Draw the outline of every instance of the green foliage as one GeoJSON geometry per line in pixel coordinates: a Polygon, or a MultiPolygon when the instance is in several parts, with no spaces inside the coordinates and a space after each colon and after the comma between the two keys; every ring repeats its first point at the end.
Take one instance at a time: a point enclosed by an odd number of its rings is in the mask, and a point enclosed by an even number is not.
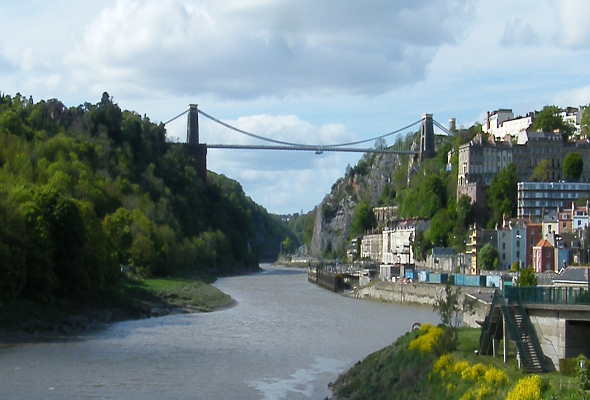
{"type": "Polygon", "coordinates": [[[590,390],[590,367],[589,360],[585,356],[581,354],[576,359],[576,378],[582,390],[590,390]]]}
{"type": "Polygon", "coordinates": [[[537,278],[533,269],[534,268],[524,268],[520,270],[520,272],[518,278],[516,282],[517,286],[522,287],[537,286],[537,278]]]}
{"type": "Polygon", "coordinates": [[[382,192],[378,201],[379,206],[391,206],[395,204],[396,194],[396,192],[393,185],[389,184],[386,184],[382,192]]]}
{"type": "Polygon", "coordinates": [[[485,244],[479,251],[477,255],[477,261],[479,269],[488,270],[497,270],[499,267],[499,255],[497,250],[489,243],[485,244]]]}
{"type": "Polygon", "coordinates": [[[459,313],[461,309],[459,305],[460,291],[459,287],[453,288],[455,287],[447,283],[445,286],[444,293],[437,297],[433,306],[433,310],[439,314],[442,324],[447,327],[453,329],[457,328],[461,322],[461,319],[459,313]]]}
{"type": "Polygon", "coordinates": [[[538,162],[533,171],[530,178],[530,181],[539,182],[549,182],[553,180],[552,174],[552,170],[550,161],[545,159],[538,162]]]}
{"type": "Polygon", "coordinates": [[[516,172],[516,168],[515,164],[511,163],[497,174],[494,178],[487,192],[488,196],[488,204],[491,210],[491,216],[490,225],[493,226],[502,222],[503,216],[510,217],[514,216],[516,209],[517,186],[518,178],[516,172]]]}
{"type": "Polygon", "coordinates": [[[580,123],[581,127],[582,134],[586,136],[590,134],[590,106],[586,106],[581,109],[582,114],[580,123]]]}
{"type": "Polygon", "coordinates": [[[574,127],[563,121],[562,117],[559,115],[560,111],[559,107],[552,105],[550,106],[545,106],[541,111],[536,114],[532,127],[535,130],[540,130],[544,132],[552,132],[559,129],[564,138],[566,138],[574,132],[574,127]]]}
{"type": "Polygon", "coordinates": [[[401,195],[400,210],[401,217],[415,217],[430,218],[439,210],[446,207],[447,197],[447,193],[444,181],[444,177],[439,174],[426,174],[426,170],[424,175],[417,175],[413,181],[410,187],[402,191],[401,195]]]}
{"type": "Polygon", "coordinates": [[[82,298],[112,286],[121,278],[121,267],[145,276],[162,276],[186,271],[194,275],[218,275],[257,267],[257,259],[277,256],[281,240],[289,237],[296,243],[296,237],[276,216],[272,216],[246,196],[238,183],[211,172],[206,182],[197,177],[194,154],[183,146],[166,143],[165,128],[133,112],[121,110],[105,92],[99,103],[67,108],[57,100],[34,102],[21,96],[0,95],[0,302],[23,298],[39,301],[52,301],[59,298],[82,298]]]}
{"type": "Polygon", "coordinates": [[[370,229],[375,226],[376,221],[371,207],[368,203],[364,201],[360,201],[356,206],[353,212],[350,232],[351,236],[358,236],[364,234],[364,232],[370,229]]]}
{"type": "Polygon", "coordinates": [[[562,168],[563,170],[563,176],[565,180],[570,181],[578,181],[582,175],[583,169],[583,159],[579,153],[569,153],[564,159],[562,168]]]}

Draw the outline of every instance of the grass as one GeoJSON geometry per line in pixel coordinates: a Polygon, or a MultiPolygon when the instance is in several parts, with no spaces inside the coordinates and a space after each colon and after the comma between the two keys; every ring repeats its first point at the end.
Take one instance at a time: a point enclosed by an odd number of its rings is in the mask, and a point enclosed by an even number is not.
{"type": "Polygon", "coordinates": [[[233,302],[232,298],[213,286],[200,280],[181,278],[163,278],[159,279],[146,279],[142,281],[130,283],[130,288],[144,290],[147,294],[155,296],[163,300],[168,304],[180,307],[186,307],[200,311],[211,311],[231,305],[233,302]]]}
{"type": "MultiPolygon", "coordinates": [[[[152,315],[152,308],[161,309],[163,315],[173,308],[181,308],[190,312],[207,312],[229,306],[234,303],[232,298],[200,278],[164,278],[162,279],[127,279],[106,290],[74,299],[53,299],[53,301],[44,303],[21,299],[0,306],[0,334],[20,331],[32,333],[37,332],[52,332],[71,324],[72,318],[86,319],[89,327],[92,321],[105,322],[140,318],[152,315]]],[[[83,330],[85,325],[83,324],[78,327],[83,330]]]]}
{"type": "MultiPolygon", "coordinates": [[[[439,357],[434,354],[408,350],[409,344],[416,336],[414,331],[401,337],[393,344],[368,356],[339,377],[332,387],[335,399],[345,400],[362,399],[438,399],[442,400],[463,399],[504,399],[519,380],[528,375],[517,367],[514,355],[510,356],[507,364],[503,364],[503,357],[481,356],[473,352],[479,348],[480,328],[459,328],[457,349],[450,354],[456,362],[464,360],[472,366],[478,363],[484,364],[487,368],[494,367],[504,372],[509,380],[501,385],[490,385],[487,393],[477,392],[483,385],[482,376],[474,381],[456,374],[441,376],[431,371],[433,364],[439,357]]],[[[586,392],[579,389],[579,384],[574,377],[567,376],[556,372],[541,375],[543,390],[542,399],[547,400],[565,399],[569,400],[580,399],[590,399],[586,392]]],[[[510,355],[515,350],[510,349],[510,355]]]]}

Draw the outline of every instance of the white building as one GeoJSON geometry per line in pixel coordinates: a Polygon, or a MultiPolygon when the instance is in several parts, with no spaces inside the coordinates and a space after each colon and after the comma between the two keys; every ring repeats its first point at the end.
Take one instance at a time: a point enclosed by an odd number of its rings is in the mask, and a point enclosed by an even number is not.
{"type": "Polygon", "coordinates": [[[417,232],[422,232],[427,229],[428,221],[420,219],[408,219],[396,221],[390,226],[384,228],[382,235],[383,244],[382,247],[382,264],[414,264],[414,255],[412,243],[416,237],[417,232]]]}
{"type": "Polygon", "coordinates": [[[572,107],[568,107],[562,110],[559,114],[563,120],[565,122],[571,125],[575,128],[575,134],[580,136],[581,132],[581,117],[584,107],[578,107],[580,108],[572,107]]]}
{"type": "Polygon", "coordinates": [[[365,260],[369,260],[377,262],[380,262],[382,258],[382,246],[383,242],[381,232],[376,234],[368,234],[363,236],[361,242],[360,251],[360,255],[361,259],[365,260]]]}
{"type": "Polygon", "coordinates": [[[511,109],[499,109],[499,110],[487,113],[482,125],[482,131],[491,135],[498,141],[504,140],[508,137],[514,138],[518,137],[520,133],[525,131],[533,124],[533,113],[530,113],[523,117],[515,117],[511,109]]]}

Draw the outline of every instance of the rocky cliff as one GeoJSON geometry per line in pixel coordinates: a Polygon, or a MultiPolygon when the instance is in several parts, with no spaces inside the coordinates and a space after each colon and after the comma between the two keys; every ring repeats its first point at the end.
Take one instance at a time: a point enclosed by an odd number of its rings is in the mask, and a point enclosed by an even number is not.
{"type": "Polygon", "coordinates": [[[395,195],[391,188],[394,180],[403,180],[407,173],[407,162],[408,156],[384,153],[386,154],[365,154],[355,167],[347,168],[345,176],[337,180],[329,193],[315,209],[315,216],[314,229],[310,247],[311,255],[318,256],[342,255],[348,243],[350,227],[354,208],[358,202],[364,200],[373,206],[389,204],[395,195]]]}

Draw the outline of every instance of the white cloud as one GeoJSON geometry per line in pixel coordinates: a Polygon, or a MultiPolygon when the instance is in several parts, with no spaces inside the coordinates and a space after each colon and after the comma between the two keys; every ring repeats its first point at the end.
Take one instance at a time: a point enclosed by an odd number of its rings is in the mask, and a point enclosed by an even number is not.
{"type": "Polygon", "coordinates": [[[562,106],[574,106],[585,105],[590,104],[590,85],[572,89],[560,92],[556,95],[554,100],[555,104],[562,106]]]}
{"type": "Polygon", "coordinates": [[[563,0],[559,2],[559,36],[561,43],[567,46],[577,48],[581,47],[588,48],[590,45],[590,26],[588,23],[588,15],[590,15],[590,3],[586,0],[563,0]]]}
{"type": "MultiPolygon", "coordinates": [[[[255,193],[255,199],[263,204],[271,210],[281,212],[295,212],[301,209],[310,209],[321,201],[335,180],[342,176],[348,163],[354,164],[361,154],[325,153],[317,156],[314,152],[269,150],[230,150],[208,149],[208,168],[236,179],[241,183],[247,193],[255,193]]],[[[256,115],[241,117],[233,121],[224,121],[242,129],[275,139],[308,144],[330,144],[346,142],[355,136],[340,124],[328,124],[316,125],[292,115],[256,115]]],[[[210,122],[200,117],[200,132],[201,142],[221,144],[268,144],[237,133],[210,122]]]]}
{"type": "Polygon", "coordinates": [[[89,79],[107,82],[128,82],[132,85],[163,92],[180,94],[211,93],[223,98],[251,98],[259,96],[279,96],[311,90],[347,93],[380,93],[422,79],[427,66],[439,45],[453,42],[460,31],[458,22],[470,12],[464,1],[438,1],[427,5],[409,0],[395,2],[376,0],[370,5],[358,2],[316,1],[299,1],[253,2],[246,5],[236,3],[198,2],[185,0],[145,1],[117,1],[114,7],[106,8],[87,29],[79,46],[67,58],[67,63],[89,79]]]}
{"type": "Polygon", "coordinates": [[[517,17],[513,17],[506,23],[500,43],[507,46],[520,45],[535,45],[539,44],[540,38],[537,32],[532,27],[530,24],[517,17]]]}

